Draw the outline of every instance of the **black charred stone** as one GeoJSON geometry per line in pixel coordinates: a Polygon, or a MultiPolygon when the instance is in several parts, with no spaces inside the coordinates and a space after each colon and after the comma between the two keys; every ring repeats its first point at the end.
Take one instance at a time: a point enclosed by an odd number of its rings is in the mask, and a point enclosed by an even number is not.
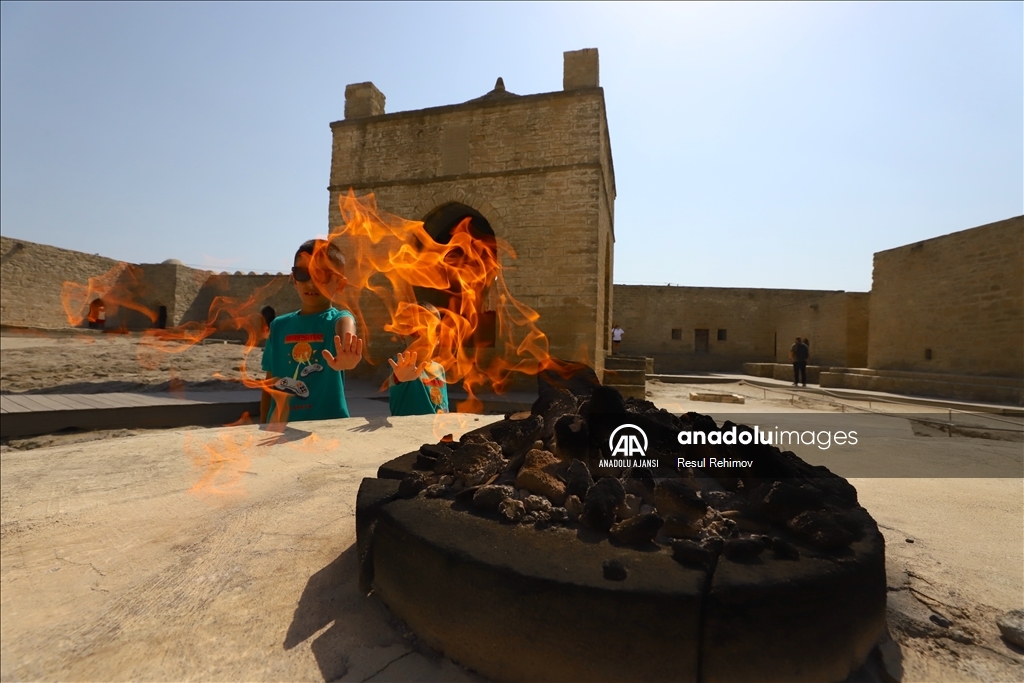
{"type": "Polygon", "coordinates": [[[629,397],[624,400],[625,407],[628,412],[636,414],[653,414],[658,412],[659,410],[655,404],[644,399],[640,399],[633,397],[629,397]]]}
{"type": "Polygon", "coordinates": [[[473,504],[476,508],[486,512],[497,512],[500,503],[507,498],[513,498],[515,494],[515,489],[511,486],[497,485],[486,485],[478,488],[474,493],[472,499],[473,504]]]}
{"type": "Polygon", "coordinates": [[[747,538],[735,538],[724,541],[723,554],[730,560],[741,562],[751,560],[759,555],[765,550],[765,546],[759,539],[747,538]]]}
{"type": "MultiPolygon", "coordinates": [[[[507,419],[492,425],[490,434],[492,439],[500,445],[504,456],[511,459],[530,449],[535,441],[540,437],[544,423],[543,416],[531,414],[520,419],[507,419]]],[[[525,414],[518,413],[513,416],[518,417],[525,414]]]]}
{"type": "Polygon", "coordinates": [[[772,541],[771,549],[775,555],[783,559],[792,560],[798,560],[800,555],[798,548],[787,540],[776,537],[772,541]]]}
{"type": "Polygon", "coordinates": [[[590,398],[588,408],[590,415],[626,415],[627,411],[623,398],[619,391],[611,387],[602,386],[595,389],[590,398]]]}
{"type": "Polygon", "coordinates": [[[445,457],[451,457],[453,451],[445,445],[437,444],[438,445],[425,444],[420,447],[416,461],[415,468],[421,470],[434,470],[439,459],[445,457]]]}
{"type": "Polygon", "coordinates": [[[673,559],[682,564],[689,566],[701,566],[706,567],[711,564],[713,557],[712,552],[698,543],[688,540],[677,540],[672,543],[673,555],[673,559]]]}
{"type": "Polygon", "coordinates": [[[415,496],[433,482],[431,477],[427,474],[423,472],[414,470],[405,476],[400,482],[397,494],[398,498],[411,498],[415,496]]]}
{"type": "Polygon", "coordinates": [[[787,482],[776,481],[771,486],[759,504],[755,506],[758,512],[770,520],[779,522],[787,520],[805,511],[823,508],[823,496],[820,490],[815,489],[806,484],[798,486],[787,482]]]}
{"type": "Polygon", "coordinates": [[[576,459],[571,462],[568,468],[566,476],[566,495],[576,495],[581,501],[586,499],[587,492],[595,484],[586,463],[581,460],[576,459]]]}
{"type": "Polygon", "coordinates": [[[542,417],[543,423],[539,438],[548,444],[553,438],[555,424],[560,417],[569,414],[575,414],[579,406],[580,399],[575,396],[567,390],[552,387],[540,395],[531,408],[531,413],[542,417]]]}
{"type": "Polygon", "coordinates": [[[485,442],[464,444],[452,457],[453,471],[455,476],[463,481],[466,486],[478,486],[486,483],[489,478],[499,473],[504,464],[499,445],[486,440],[485,442]]]}
{"type": "Polygon", "coordinates": [[[655,513],[646,513],[633,516],[612,526],[609,531],[610,537],[620,543],[631,545],[639,545],[651,542],[664,523],[663,519],[655,513]]]}
{"type": "Polygon", "coordinates": [[[541,397],[550,390],[565,391],[580,399],[585,399],[590,397],[592,393],[600,384],[596,374],[592,367],[579,363],[564,363],[562,371],[547,370],[537,374],[538,386],[538,392],[541,397]]]}
{"type": "Polygon", "coordinates": [[[645,468],[633,468],[630,472],[629,476],[622,481],[626,495],[633,495],[641,499],[641,504],[645,504],[654,505],[654,494],[655,482],[650,470],[645,468]]]}
{"type": "Polygon", "coordinates": [[[849,545],[854,539],[854,535],[843,527],[828,510],[808,510],[792,518],[787,524],[788,528],[816,547],[828,550],[838,549],[849,545]]]}
{"type": "Polygon", "coordinates": [[[583,521],[593,529],[607,532],[615,521],[615,508],[625,500],[625,491],[620,481],[613,477],[605,477],[596,482],[588,491],[583,506],[583,521]]]}
{"type": "Polygon", "coordinates": [[[724,546],[724,539],[717,536],[711,536],[701,540],[701,546],[706,549],[714,555],[718,555],[722,550],[724,546]]]}
{"type": "Polygon", "coordinates": [[[603,575],[605,579],[613,581],[624,581],[628,576],[628,571],[621,561],[615,560],[605,560],[602,565],[603,575]]]}
{"type": "Polygon", "coordinates": [[[590,446],[590,434],[588,426],[584,419],[577,415],[564,415],[556,420],[554,428],[555,445],[557,449],[556,454],[563,459],[572,459],[587,460],[590,446]]]}
{"type": "Polygon", "coordinates": [[[707,509],[708,505],[692,488],[681,479],[668,479],[660,482],[654,487],[654,500],[659,513],[665,516],[676,516],[691,520],[698,519],[704,515],[707,509]]]}

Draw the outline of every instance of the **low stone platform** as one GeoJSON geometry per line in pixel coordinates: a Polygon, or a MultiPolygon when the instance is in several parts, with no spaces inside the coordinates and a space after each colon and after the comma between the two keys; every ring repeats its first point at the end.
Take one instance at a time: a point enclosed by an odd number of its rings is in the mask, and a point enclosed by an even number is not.
{"type": "Polygon", "coordinates": [[[125,392],[85,394],[0,394],[0,437],[21,437],[52,433],[68,429],[164,428],[188,426],[215,426],[236,422],[245,414],[258,419],[260,408],[260,390],[240,390],[234,391],[183,392],[177,394],[135,393],[125,392]]]}
{"type": "MultiPolygon", "coordinates": [[[[807,370],[807,383],[818,384],[824,388],[851,389],[883,392],[913,396],[930,397],[965,401],[1024,406],[1024,379],[884,370],[808,365],[807,370]]],[[[742,366],[745,374],[756,377],[769,378],[789,382],[793,381],[792,364],[770,363],[747,363],[742,366]]]]}
{"type": "Polygon", "coordinates": [[[786,559],[767,553],[739,562],[722,557],[710,567],[685,565],[674,560],[670,549],[652,544],[636,548],[619,545],[584,526],[538,528],[505,524],[476,514],[455,500],[398,497],[399,479],[415,460],[406,455],[382,466],[376,479],[363,479],[357,500],[356,520],[362,589],[371,590],[426,643],[473,670],[497,681],[842,681],[861,665],[884,632],[886,607],[884,541],[872,519],[861,509],[866,531],[842,554],[802,550],[798,560],[786,559]],[[627,571],[623,580],[607,579],[603,569],[608,561],[618,561],[627,571]]]}

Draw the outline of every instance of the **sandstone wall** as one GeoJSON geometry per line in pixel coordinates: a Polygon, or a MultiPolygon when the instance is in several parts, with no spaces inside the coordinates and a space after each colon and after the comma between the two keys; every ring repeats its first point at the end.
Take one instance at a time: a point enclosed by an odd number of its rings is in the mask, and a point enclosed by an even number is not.
{"type": "Polygon", "coordinates": [[[1014,377],[1024,376],[1024,215],[874,254],[873,285],[870,304],[870,331],[867,366],[874,369],[1014,377]]]}
{"type": "MultiPolygon", "coordinates": [[[[110,275],[106,280],[112,288],[105,296],[108,302],[106,328],[111,329],[144,330],[156,326],[149,313],[156,317],[161,306],[167,307],[167,328],[189,322],[207,322],[214,297],[220,296],[236,299],[235,307],[257,295],[256,311],[269,303],[278,315],[299,309],[300,301],[287,276],[218,274],[173,263],[132,265],[107,258],[11,238],[1,237],[0,242],[0,274],[2,278],[0,322],[5,325],[50,329],[68,328],[72,326],[61,303],[61,290],[65,280],[85,286],[90,279],[110,275]],[[115,300],[129,301],[136,306],[113,306],[115,300]]],[[[88,311],[84,307],[80,313],[83,317],[88,311]]]]}
{"type": "MultiPolygon", "coordinates": [[[[518,259],[503,259],[505,278],[512,295],[541,314],[538,326],[548,336],[552,355],[564,358],[585,358],[602,371],[611,299],[609,270],[612,266],[614,182],[602,91],[597,87],[581,90],[501,99],[336,122],[331,125],[334,136],[330,190],[329,225],[340,226],[342,221],[337,201],[352,188],[360,195],[372,191],[381,210],[413,220],[423,220],[433,209],[456,201],[482,213],[496,234],[516,251],[518,259]]],[[[371,354],[378,359],[399,351],[404,343],[382,332],[388,317],[372,298],[364,297],[362,303],[371,354]]]]}
{"type": "Polygon", "coordinates": [[[625,355],[641,355],[655,358],[655,373],[677,373],[689,371],[741,371],[744,363],[788,362],[789,349],[797,335],[811,339],[812,360],[815,364],[845,366],[850,358],[856,359],[860,342],[866,335],[866,309],[862,306],[867,294],[806,290],[776,290],[766,289],[615,285],[615,318],[625,331],[621,352],[625,355]],[[707,330],[707,351],[698,350],[698,330],[707,330]]]}
{"type": "Polygon", "coordinates": [[[866,346],[868,323],[866,301],[869,295],[861,293],[833,292],[827,293],[807,292],[804,297],[794,293],[790,302],[776,304],[773,315],[775,331],[779,340],[775,361],[781,363],[788,363],[788,353],[797,336],[809,339],[811,355],[809,362],[815,365],[843,367],[863,367],[866,363],[866,346]]]}
{"type": "Polygon", "coordinates": [[[85,285],[90,277],[99,277],[120,266],[118,261],[100,256],[53,247],[19,239],[0,237],[0,315],[0,321],[4,325],[53,329],[68,328],[70,325],[61,302],[61,289],[65,280],[85,285]]]}

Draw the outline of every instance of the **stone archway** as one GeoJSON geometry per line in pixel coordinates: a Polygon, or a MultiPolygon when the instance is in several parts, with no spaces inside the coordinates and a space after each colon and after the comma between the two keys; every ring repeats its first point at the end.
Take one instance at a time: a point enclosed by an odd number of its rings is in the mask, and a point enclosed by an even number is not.
{"type": "MultiPolygon", "coordinates": [[[[480,241],[497,256],[496,235],[490,221],[481,211],[472,206],[459,201],[448,201],[436,206],[427,212],[423,219],[425,230],[438,244],[449,244],[453,230],[466,219],[470,221],[469,226],[474,242],[480,241]]],[[[497,317],[494,305],[490,298],[490,284],[482,293],[483,309],[479,313],[479,321],[472,339],[466,339],[466,345],[481,347],[490,347],[495,345],[497,317]]],[[[447,291],[418,287],[415,290],[417,301],[430,304],[439,308],[459,310],[458,289],[447,291]]]]}

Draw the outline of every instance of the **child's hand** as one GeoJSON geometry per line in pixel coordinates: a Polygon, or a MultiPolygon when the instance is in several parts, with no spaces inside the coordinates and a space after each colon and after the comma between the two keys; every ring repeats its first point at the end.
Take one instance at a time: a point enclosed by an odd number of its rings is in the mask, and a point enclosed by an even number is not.
{"type": "Polygon", "coordinates": [[[396,378],[399,382],[408,382],[419,378],[421,374],[429,361],[425,360],[421,363],[417,364],[418,356],[418,352],[406,352],[404,353],[399,353],[397,363],[392,359],[387,359],[390,365],[396,378]]]}
{"type": "Polygon", "coordinates": [[[346,333],[343,341],[339,335],[334,335],[335,355],[325,349],[322,353],[329,367],[336,371],[350,370],[356,366],[361,359],[363,347],[363,341],[355,335],[346,333]]]}

